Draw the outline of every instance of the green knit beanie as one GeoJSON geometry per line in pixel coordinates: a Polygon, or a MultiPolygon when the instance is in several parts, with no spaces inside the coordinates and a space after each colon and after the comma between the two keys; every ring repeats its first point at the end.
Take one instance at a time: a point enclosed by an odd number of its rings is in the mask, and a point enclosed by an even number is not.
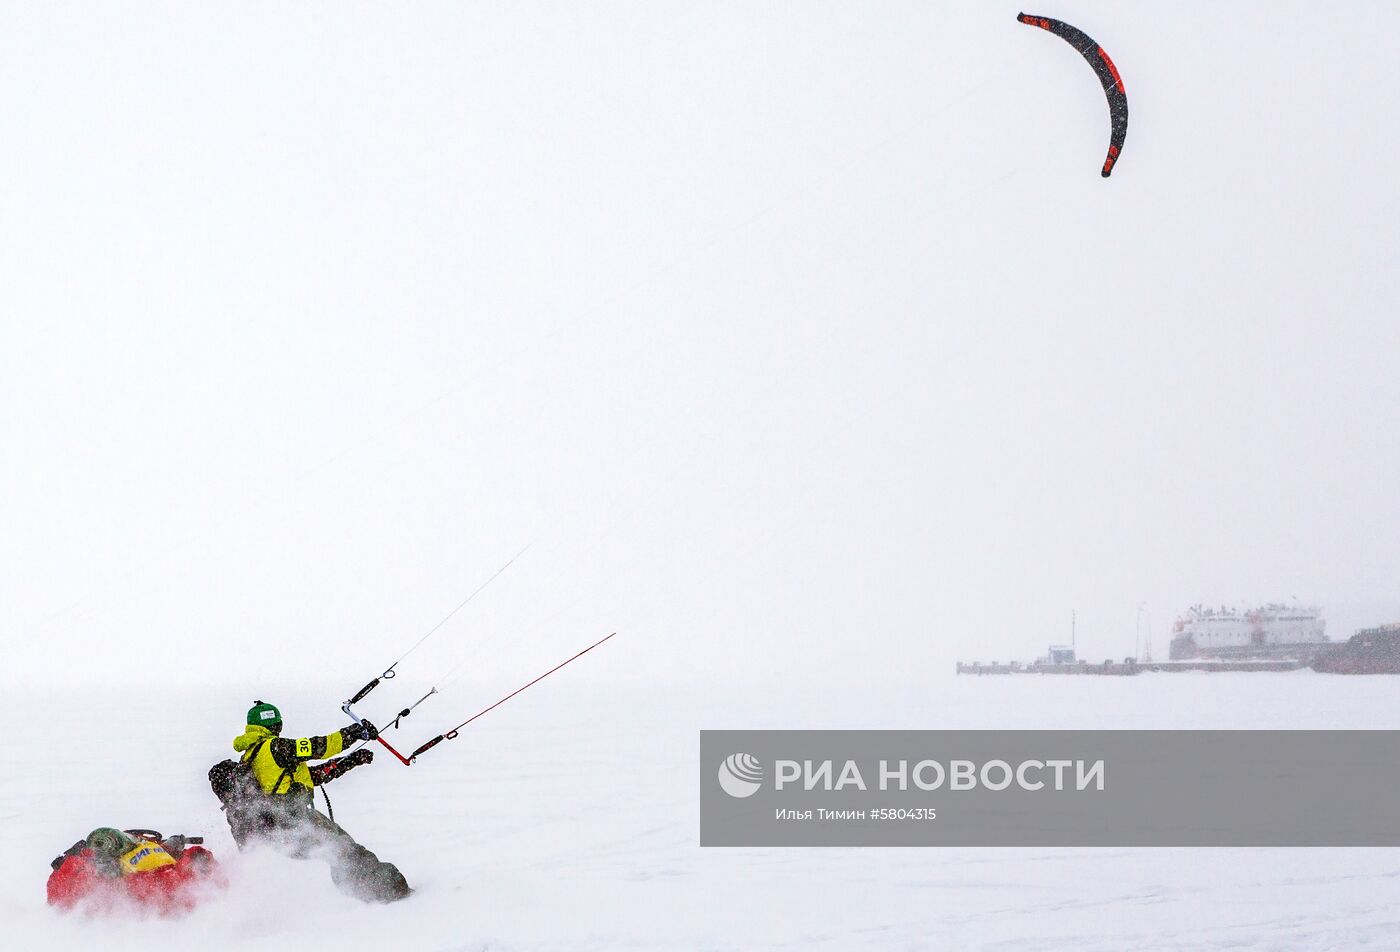
{"type": "Polygon", "coordinates": [[[282,724],[282,717],[278,708],[274,705],[259,700],[248,710],[246,723],[267,728],[275,732],[280,731],[282,724]]]}

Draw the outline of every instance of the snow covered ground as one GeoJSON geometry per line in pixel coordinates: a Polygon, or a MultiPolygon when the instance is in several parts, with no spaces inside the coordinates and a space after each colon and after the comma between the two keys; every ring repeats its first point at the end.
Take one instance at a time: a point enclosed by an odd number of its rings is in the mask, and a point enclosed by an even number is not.
{"type": "MultiPolygon", "coordinates": [[[[295,733],[337,728],[343,685],[317,689],[153,687],[145,678],[96,690],[32,684],[7,695],[11,737],[0,753],[0,830],[6,861],[0,874],[0,928],[6,949],[271,948],[358,950],[1023,949],[1379,949],[1400,947],[1400,852],[1392,849],[791,849],[704,849],[697,847],[698,729],[769,727],[1077,727],[1398,728],[1393,679],[1312,675],[1147,675],[1136,678],[959,678],[943,672],[899,685],[788,683],[642,686],[594,681],[593,673],[575,669],[497,710],[407,770],[384,757],[329,787],[338,819],[370,847],[401,866],[418,893],[397,906],[362,906],[335,893],[324,867],[261,853],[236,854],[203,776],[223,756],[254,693],[277,700],[295,733]],[[60,916],[43,903],[48,860],[92,827],[109,824],[207,834],[233,885],[182,921],[112,921],[60,916]]],[[[405,734],[415,741],[491,699],[464,685],[422,707],[405,734]]],[[[365,707],[380,715],[411,692],[406,682],[393,694],[382,688],[365,707]]]]}

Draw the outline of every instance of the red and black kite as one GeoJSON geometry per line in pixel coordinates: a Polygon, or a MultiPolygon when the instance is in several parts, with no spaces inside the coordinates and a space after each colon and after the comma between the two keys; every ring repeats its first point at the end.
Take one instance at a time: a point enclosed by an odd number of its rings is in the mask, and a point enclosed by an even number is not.
{"type": "Polygon", "coordinates": [[[1084,32],[1064,22],[1050,18],[1020,13],[1017,18],[1022,23],[1038,27],[1058,36],[1077,49],[1098,75],[1107,99],[1111,120],[1111,136],[1107,154],[1101,173],[1104,178],[1109,176],[1121,152],[1126,135],[1128,120],[1128,108],[1124,86],[1117,69],[1104,49],[1084,32]]]}

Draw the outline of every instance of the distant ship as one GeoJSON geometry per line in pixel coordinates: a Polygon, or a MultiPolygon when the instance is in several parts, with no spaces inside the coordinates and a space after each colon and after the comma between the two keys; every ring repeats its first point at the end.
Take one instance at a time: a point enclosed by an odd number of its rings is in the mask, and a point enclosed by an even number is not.
{"type": "Polygon", "coordinates": [[[1351,674],[1400,673],[1400,623],[1360,630],[1347,641],[1327,648],[1312,660],[1312,667],[1318,672],[1351,674]]]}
{"type": "Polygon", "coordinates": [[[1325,633],[1326,625],[1319,608],[1271,603],[1252,610],[1240,611],[1230,608],[1208,608],[1198,605],[1179,616],[1175,623],[1169,653],[1171,660],[1212,659],[1315,659],[1332,644],[1325,633]]]}

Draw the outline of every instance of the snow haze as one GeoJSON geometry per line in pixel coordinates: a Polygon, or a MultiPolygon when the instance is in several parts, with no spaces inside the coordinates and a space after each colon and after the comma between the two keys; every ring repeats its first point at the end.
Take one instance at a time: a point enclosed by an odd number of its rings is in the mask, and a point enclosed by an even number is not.
{"type": "MultiPolygon", "coordinates": [[[[954,659],[1029,659],[1076,630],[1085,656],[1132,655],[1140,622],[1164,656],[1172,618],[1191,604],[1320,604],[1334,638],[1400,617],[1399,233],[1400,7],[1383,4],[1062,4],[1027,9],[1081,26],[1114,56],[1132,109],[1125,148],[1110,180],[1099,176],[1110,125],[1099,82],[1074,50],[997,3],[56,4],[0,7],[0,678],[69,738],[61,754],[96,758],[83,790],[35,815],[15,786],[0,786],[0,813],[24,824],[26,936],[50,922],[38,888],[53,853],[108,820],[100,791],[123,760],[105,749],[100,698],[149,676],[179,700],[178,730],[153,720],[144,750],[194,743],[165,775],[177,819],[224,835],[202,781],[255,697],[296,709],[297,730],[339,727],[338,702],[383,670],[518,553],[525,552],[401,666],[405,690],[460,676],[420,716],[440,731],[613,630],[618,637],[530,694],[535,727],[586,716],[589,696],[617,705],[601,724],[668,724],[665,737],[601,740],[572,759],[522,727],[502,745],[559,782],[652,751],[674,769],[628,820],[600,787],[564,810],[538,789],[527,801],[576,838],[567,864],[536,842],[535,861],[573,882],[602,876],[620,901],[653,899],[641,879],[675,876],[669,911],[732,873],[694,843],[693,743],[701,727],[935,727],[929,696],[959,690],[966,726],[1032,727],[1049,706],[1089,727],[1162,726],[1207,689],[1190,677],[1139,696],[1115,719],[1085,694],[997,697],[951,679],[954,659]],[[828,719],[816,699],[844,696],[863,704],[828,719]]],[[[1016,871],[973,850],[953,873],[911,873],[931,852],[858,866],[869,881],[981,882],[977,909],[1017,903],[1026,927],[939,932],[951,946],[1032,941],[1054,877],[1118,923],[1095,866],[1081,856],[1016,871]]],[[[1376,680],[1359,696],[1303,673],[1256,689],[1267,708],[1291,710],[1296,684],[1315,685],[1292,726],[1394,727],[1376,680]]],[[[456,922],[440,939],[468,948],[651,947],[631,932],[534,932],[456,922]]],[[[924,894],[900,893],[878,914],[819,926],[836,949],[876,943],[877,934],[839,931],[893,923],[896,946],[918,947],[924,894]]],[[[408,822],[410,872],[437,911],[461,885],[422,842],[439,822],[408,822]]],[[[742,883],[823,882],[832,854],[762,853],[742,883]]],[[[770,914],[749,906],[764,947],[807,943],[792,895],[770,914]]],[[[1353,852],[1293,854],[1337,892],[1353,852]]],[[[1135,937],[1084,914],[1068,927],[1089,948],[1135,937]]],[[[519,843],[496,828],[460,848],[500,864],[519,843]]],[[[1392,937],[1318,899],[1318,917],[1343,916],[1332,939],[1392,937]]],[[[725,934],[690,923],[678,948],[726,948],[725,934]]],[[[425,815],[437,807],[398,785],[384,802],[425,815]]],[[[509,910],[541,880],[538,870],[500,887],[509,910]]],[[[1135,866],[1133,902],[1151,905],[1156,874],[1135,866]]],[[[1379,884],[1396,870],[1390,851],[1360,859],[1379,884]]],[[[1224,943],[1237,923],[1224,911],[1201,926],[1224,943]]],[[[343,782],[363,797],[388,763],[343,782]]],[[[1243,858],[1240,876],[1265,875],[1271,860],[1243,858]]]]}
{"type": "Polygon", "coordinates": [[[99,672],[135,651],[192,675],[247,677],[258,641],[353,677],[366,670],[358,651],[417,637],[526,542],[538,545],[466,620],[494,637],[480,663],[516,670],[588,635],[626,628],[625,668],[643,676],[824,668],[855,639],[889,649],[873,667],[1030,651],[1065,635],[1074,609],[1089,650],[1126,654],[1143,602],[1159,632],[1188,604],[1296,598],[1333,607],[1334,631],[1395,612],[1397,495],[1395,230],[1398,75],[1388,42],[1399,15],[1385,6],[1175,6],[1171,16],[1079,2],[1053,12],[1104,42],[1123,71],[1133,117],[1119,174],[1099,180],[1108,119],[1092,73],[1074,51],[994,4],[730,5],[270,6],[10,7],[0,23],[2,373],[4,472],[3,615],[12,670],[99,672]]]}

